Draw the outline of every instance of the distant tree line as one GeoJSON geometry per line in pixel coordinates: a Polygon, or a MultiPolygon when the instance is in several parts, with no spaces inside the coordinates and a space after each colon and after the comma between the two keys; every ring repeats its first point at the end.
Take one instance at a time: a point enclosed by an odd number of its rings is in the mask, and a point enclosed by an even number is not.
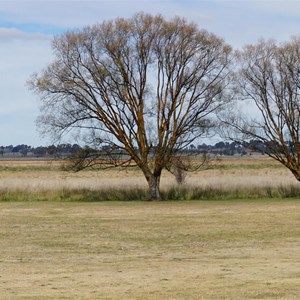
{"type": "MultiPolygon", "coordinates": [[[[40,146],[34,147],[24,144],[13,146],[14,145],[0,146],[0,157],[11,157],[46,158],[66,158],[78,153],[86,149],[105,153],[113,151],[109,146],[104,146],[99,150],[92,149],[87,146],[81,146],[77,144],[64,144],[45,146],[40,146]]],[[[258,140],[252,140],[249,142],[245,142],[241,143],[222,141],[216,143],[212,145],[204,143],[196,145],[192,144],[188,147],[182,150],[183,153],[197,155],[208,154],[212,156],[236,156],[251,155],[254,151],[262,154],[266,154],[267,145],[258,140]]]]}
{"type": "Polygon", "coordinates": [[[82,149],[79,145],[75,144],[62,144],[58,145],[42,146],[34,147],[24,144],[14,146],[12,145],[4,146],[0,146],[0,157],[37,157],[35,158],[43,157],[68,156],[77,152],[82,149]]]}

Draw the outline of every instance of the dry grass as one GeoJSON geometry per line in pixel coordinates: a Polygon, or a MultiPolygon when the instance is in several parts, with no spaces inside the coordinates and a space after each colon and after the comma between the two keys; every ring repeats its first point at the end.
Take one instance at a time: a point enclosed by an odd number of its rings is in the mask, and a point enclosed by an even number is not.
{"type": "MultiPolygon", "coordinates": [[[[140,171],[136,169],[122,170],[88,171],[84,171],[77,173],[66,172],[59,170],[59,163],[55,162],[33,161],[0,161],[0,191],[8,191],[25,190],[29,192],[51,191],[65,189],[76,189],[99,190],[108,188],[131,189],[143,189],[147,187],[147,183],[140,171]]],[[[189,187],[196,187],[230,189],[248,187],[270,187],[296,185],[297,183],[293,176],[288,170],[272,160],[265,158],[255,158],[241,159],[237,158],[235,159],[220,159],[211,162],[208,170],[188,174],[186,184],[189,187]]],[[[164,172],[162,177],[161,184],[163,190],[176,185],[175,177],[168,172],[164,172]]]]}
{"type": "MultiPolygon", "coordinates": [[[[135,202],[99,202],[95,203],[50,201],[44,202],[32,202],[31,195],[37,195],[43,200],[58,200],[67,198],[69,193],[76,194],[80,189],[90,192],[116,188],[126,190],[142,189],[146,187],[145,178],[136,170],[86,171],[79,173],[60,172],[58,163],[48,162],[0,161],[0,191],[8,201],[19,193],[24,195],[21,202],[0,202],[0,299],[189,299],[298,299],[300,294],[300,220],[299,216],[300,202],[297,195],[292,199],[273,200],[257,197],[250,201],[247,193],[242,202],[237,196],[233,202],[230,192],[226,201],[168,202],[155,203],[135,202]]],[[[265,190],[274,192],[278,186],[285,188],[297,183],[286,169],[267,159],[235,159],[214,161],[208,170],[188,175],[185,192],[219,190],[223,193],[237,189],[249,191],[265,190]]],[[[162,188],[167,191],[176,183],[169,173],[163,173],[162,188]]],[[[167,199],[177,199],[175,194],[167,199]]],[[[213,199],[222,194],[215,193],[213,199]]],[[[81,197],[89,197],[84,192],[81,197]]]]}
{"type": "Polygon", "coordinates": [[[143,203],[139,202],[105,203],[53,203],[48,202],[8,203],[0,203],[0,268],[0,291],[1,299],[252,299],[298,299],[300,294],[300,234],[299,201],[263,201],[257,202],[240,203],[234,202],[189,202],[143,203]]]}

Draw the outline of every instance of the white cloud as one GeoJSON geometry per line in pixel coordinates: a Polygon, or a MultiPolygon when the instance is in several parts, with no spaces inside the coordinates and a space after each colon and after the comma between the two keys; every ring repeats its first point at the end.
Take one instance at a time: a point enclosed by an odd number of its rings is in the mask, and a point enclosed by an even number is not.
{"type": "Polygon", "coordinates": [[[50,26],[54,29],[80,27],[109,19],[113,19],[117,17],[131,17],[135,12],[143,11],[154,14],[160,13],[168,17],[176,15],[182,15],[190,19],[194,19],[198,21],[208,17],[205,13],[201,12],[201,6],[206,6],[205,2],[199,1],[193,1],[155,0],[150,1],[146,0],[114,0],[74,1],[70,0],[58,1],[13,1],[8,1],[2,2],[0,9],[1,20],[6,22],[29,23],[37,23],[45,26],[50,26]]]}
{"type": "Polygon", "coordinates": [[[47,41],[49,40],[49,36],[39,33],[27,33],[15,28],[1,28],[0,26],[0,43],[8,43],[16,41],[42,41],[46,40],[47,41]]]}

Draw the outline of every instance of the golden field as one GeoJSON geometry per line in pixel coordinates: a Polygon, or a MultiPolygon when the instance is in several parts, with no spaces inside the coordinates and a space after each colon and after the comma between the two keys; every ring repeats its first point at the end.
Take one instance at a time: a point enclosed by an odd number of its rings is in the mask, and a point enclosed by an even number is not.
{"type": "Polygon", "coordinates": [[[259,202],[220,202],[216,201],[178,202],[116,202],[85,203],[65,202],[0,202],[0,243],[1,247],[0,260],[0,291],[1,299],[130,299],[260,299],[299,299],[300,291],[300,200],[272,201],[263,200],[259,202]]]}
{"type": "MultiPolygon", "coordinates": [[[[176,300],[195,299],[300,299],[300,197],[284,198],[261,197],[249,198],[232,198],[221,199],[222,192],[236,189],[254,191],[298,184],[285,168],[266,158],[235,159],[211,160],[208,170],[189,174],[185,189],[204,188],[221,189],[220,198],[198,201],[168,201],[156,202],[134,201],[102,201],[100,190],[146,188],[146,182],[138,170],[87,171],[72,173],[60,170],[60,163],[40,161],[0,161],[0,192],[2,196],[0,203],[0,299],[109,299],[113,300],[146,299],[153,300],[172,299],[176,300]],[[81,189],[95,191],[99,201],[62,201],[55,199],[61,190],[68,190],[75,194],[81,189]],[[23,202],[13,196],[23,192],[23,202]],[[45,195],[37,201],[40,194],[45,195]]],[[[171,174],[163,173],[162,189],[168,190],[176,184],[171,174]]]]}

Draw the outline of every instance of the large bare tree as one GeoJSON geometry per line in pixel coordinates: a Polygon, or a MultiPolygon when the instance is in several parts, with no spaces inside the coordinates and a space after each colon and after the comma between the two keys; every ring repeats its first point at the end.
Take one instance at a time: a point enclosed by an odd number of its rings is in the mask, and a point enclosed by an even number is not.
{"type": "Polygon", "coordinates": [[[237,74],[236,78],[238,99],[248,99],[255,108],[250,115],[243,114],[239,113],[238,115],[231,113],[231,117],[227,122],[234,129],[236,134],[234,139],[242,141],[251,140],[255,140],[259,142],[253,144],[263,148],[268,155],[281,163],[289,169],[298,181],[300,181],[300,118],[299,114],[300,106],[300,37],[294,37],[290,41],[280,44],[272,40],[267,41],[263,39],[254,45],[247,45],[242,50],[237,53],[237,74]]]}
{"type": "MultiPolygon", "coordinates": [[[[111,157],[117,158],[117,148],[125,154],[119,163],[125,165],[124,156],[135,163],[142,171],[149,184],[149,199],[160,199],[159,185],[162,170],[169,167],[177,153],[205,133],[210,125],[210,117],[227,102],[224,90],[228,82],[228,67],[231,55],[231,48],[223,40],[204,30],[199,30],[196,25],[178,17],[168,21],[159,15],[155,16],[139,13],[129,19],[119,19],[108,21],[80,30],[69,31],[54,39],[53,44],[55,60],[42,71],[31,78],[30,87],[41,95],[42,103],[38,126],[58,137],[73,130],[94,142],[94,148],[111,149],[111,157]]],[[[92,153],[100,162],[99,151],[86,151],[83,157],[88,160],[92,153]]],[[[103,161],[116,163],[115,159],[109,161],[107,154],[103,161]]],[[[81,159],[80,166],[85,165],[81,159]]]]}

